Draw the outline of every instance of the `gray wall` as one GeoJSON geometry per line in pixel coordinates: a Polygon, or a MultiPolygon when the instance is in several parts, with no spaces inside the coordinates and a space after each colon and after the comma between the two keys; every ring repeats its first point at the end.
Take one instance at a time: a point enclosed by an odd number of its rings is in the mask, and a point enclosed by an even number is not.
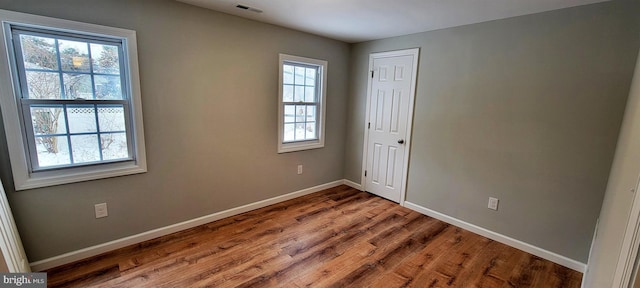
{"type": "Polygon", "coordinates": [[[29,0],[1,0],[0,9],[11,10],[130,29],[137,31],[147,156],[149,173],[18,192],[14,192],[4,134],[0,136],[0,163],[2,182],[6,183],[9,200],[30,261],[35,261],[235,207],[343,178],[343,166],[349,55],[349,44],[215,12],[168,0],[104,1],[68,0],[45,1],[29,0]],[[277,106],[278,52],[328,60],[328,84],[326,146],[321,149],[277,155],[277,106]],[[109,218],[94,219],[93,204],[108,202],[109,218]],[[297,164],[304,164],[304,174],[297,176],[297,164]]]}
{"type": "Polygon", "coordinates": [[[635,23],[640,8],[626,2],[613,2],[591,5],[357,44],[351,47],[352,75],[347,130],[345,178],[360,183],[360,178],[369,53],[417,47],[421,49],[406,200],[416,204],[534,245],[586,264],[596,220],[600,210],[638,50],[640,31],[635,23]],[[500,199],[500,211],[486,209],[489,195],[500,199]]]}
{"type": "Polygon", "coordinates": [[[344,178],[360,183],[368,58],[370,52],[421,47],[421,56],[417,92],[407,200],[585,263],[595,221],[599,212],[639,44],[638,6],[616,1],[352,45],[218,13],[167,0],[105,1],[61,0],[0,0],[0,8],[137,30],[149,173],[17,192],[13,190],[6,144],[0,130],[0,172],[30,261],[35,261],[305,188],[344,178]],[[326,148],[286,154],[276,154],[277,78],[278,52],[329,60],[327,135],[326,148]],[[94,220],[93,203],[108,202],[110,217],[94,220]],[[486,209],[488,195],[502,199],[498,213],[486,209]],[[305,164],[305,174],[296,176],[296,164],[305,164]]]}

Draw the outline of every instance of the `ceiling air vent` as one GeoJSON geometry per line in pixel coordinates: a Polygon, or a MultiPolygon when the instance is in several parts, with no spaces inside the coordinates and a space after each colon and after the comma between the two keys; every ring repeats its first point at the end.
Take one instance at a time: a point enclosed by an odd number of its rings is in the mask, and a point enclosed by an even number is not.
{"type": "Polygon", "coordinates": [[[240,4],[237,4],[236,7],[237,8],[250,11],[257,13],[262,13],[263,11],[259,9],[255,8],[240,4]]]}

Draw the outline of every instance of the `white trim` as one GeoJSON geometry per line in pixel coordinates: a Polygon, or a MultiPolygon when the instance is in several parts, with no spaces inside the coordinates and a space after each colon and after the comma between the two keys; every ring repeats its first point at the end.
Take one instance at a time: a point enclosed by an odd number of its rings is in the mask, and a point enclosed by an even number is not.
{"type": "Polygon", "coordinates": [[[325,144],[325,124],[326,110],[328,62],[327,61],[303,57],[284,54],[279,54],[278,111],[278,153],[283,153],[322,148],[325,144]],[[320,90],[317,94],[320,99],[318,105],[319,113],[316,112],[318,127],[318,139],[313,141],[300,141],[287,143],[283,143],[284,135],[284,119],[283,94],[283,68],[284,62],[300,63],[300,64],[317,66],[321,73],[320,80],[320,90]]]}
{"type": "MultiPolygon", "coordinates": [[[[369,73],[373,71],[374,59],[403,56],[413,56],[413,67],[410,92],[409,97],[409,108],[407,120],[407,127],[405,139],[405,148],[403,158],[403,172],[400,193],[400,199],[399,204],[404,205],[406,194],[406,185],[408,177],[408,169],[410,154],[413,117],[414,105],[415,101],[419,58],[420,48],[415,48],[411,49],[399,50],[394,51],[375,53],[369,54],[369,73]]],[[[364,134],[362,161],[361,181],[363,192],[366,188],[366,183],[365,170],[367,170],[369,129],[367,129],[368,122],[370,118],[370,113],[372,81],[372,77],[368,77],[367,95],[366,104],[366,112],[364,124],[365,129],[364,134]]]]}
{"type": "MultiPolygon", "coordinates": [[[[152,239],[222,219],[306,195],[342,185],[346,185],[362,191],[361,185],[347,179],[343,179],[286,194],[208,215],[123,238],[45,259],[30,263],[31,269],[35,271],[41,271],[87,258],[152,239]]],[[[486,229],[409,202],[405,201],[403,206],[418,212],[505,244],[575,270],[584,273],[586,269],[586,264],[568,258],[532,245],[486,229]]]]}
{"type": "Polygon", "coordinates": [[[149,240],[187,229],[257,209],[306,195],[342,185],[345,180],[338,180],[332,182],[297,191],[283,195],[252,203],[238,207],[219,212],[149,231],[97,245],[31,263],[30,264],[32,271],[41,271],[80,260],[134,244],[149,240]]]}
{"type": "Polygon", "coordinates": [[[343,184],[351,187],[360,191],[364,191],[362,185],[346,179],[344,179],[343,182],[343,184]]]}
{"type": "Polygon", "coordinates": [[[403,206],[415,211],[448,223],[472,232],[496,241],[524,251],[550,261],[577,271],[583,273],[586,271],[587,265],[583,263],[555,253],[515,239],[487,229],[435,211],[407,201],[405,201],[403,206]]]}
{"type": "Polygon", "coordinates": [[[147,172],[140,85],[137,51],[136,31],[78,22],[4,10],[0,11],[0,83],[0,101],[14,181],[16,190],[22,190],[55,185],[147,172]],[[7,26],[17,24],[22,26],[41,27],[47,29],[122,39],[125,58],[124,72],[128,77],[128,85],[131,109],[132,130],[134,161],[73,168],[34,173],[30,173],[25,142],[21,128],[18,104],[16,94],[19,88],[14,86],[14,70],[10,64],[12,44],[6,34],[9,32],[7,26]]]}
{"type": "MultiPolygon", "coordinates": [[[[640,93],[640,56],[637,60],[630,89],[623,122],[616,149],[614,162],[612,170],[607,188],[606,194],[620,194],[611,199],[617,203],[627,200],[625,194],[631,192],[631,208],[624,213],[627,218],[620,219],[616,216],[619,212],[606,211],[606,207],[615,207],[616,204],[604,203],[601,213],[608,213],[618,224],[624,225],[620,248],[616,250],[616,242],[610,239],[601,241],[600,253],[610,253],[617,256],[616,262],[606,259],[590,259],[590,262],[597,260],[608,265],[616,265],[610,287],[619,288],[635,287],[638,273],[638,259],[640,240],[640,187],[640,178],[637,173],[637,160],[638,146],[636,138],[637,128],[640,121],[638,113],[640,93]]],[[[608,271],[590,271],[590,279],[608,271]]],[[[615,227],[615,224],[609,223],[608,225],[615,227]]],[[[616,230],[610,226],[609,230],[616,230]]]]}
{"type": "Polygon", "coordinates": [[[623,288],[630,287],[634,279],[632,279],[637,258],[640,247],[640,194],[637,189],[640,189],[640,183],[639,181],[634,190],[635,194],[632,201],[632,205],[627,224],[624,234],[621,251],[618,260],[613,280],[613,284],[612,287],[619,288],[617,287],[623,288]]]}
{"type": "MultiPolygon", "coordinates": [[[[592,255],[595,241],[597,236],[599,223],[599,217],[596,221],[596,225],[595,226],[593,235],[589,252],[588,259],[592,259],[592,255]]],[[[581,283],[581,288],[586,288],[587,282],[587,275],[588,277],[590,266],[589,268],[589,263],[587,263],[585,271],[584,270],[583,275],[581,283]]]]}
{"type": "MultiPolygon", "coordinates": [[[[145,163],[143,167],[132,162],[134,161],[127,161],[127,162],[107,164],[91,166],[71,168],[66,173],[62,173],[59,171],[52,171],[40,172],[38,176],[30,175],[19,187],[16,181],[16,191],[31,189],[50,186],[107,178],[143,173],[147,172],[146,165],[145,163]],[[79,171],[76,173],[73,171],[79,171]]],[[[14,171],[14,179],[16,177],[14,171]]]]}
{"type": "Polygon", "coordinates": [[[1,235],[0,244],[0,248],[9,271],[12,273],[26,273],[31,271],[29,266],[27,264],[27,258],[10,208],[1,180],[0,182],[0,237],[1,235]]]}

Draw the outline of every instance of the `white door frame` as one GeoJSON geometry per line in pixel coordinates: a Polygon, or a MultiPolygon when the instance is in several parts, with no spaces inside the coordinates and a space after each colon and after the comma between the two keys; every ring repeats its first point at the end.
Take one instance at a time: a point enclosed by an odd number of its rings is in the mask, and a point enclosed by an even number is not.
{"type": "MultiPolygon", "coordinates": [[[[411,87],[409,97],[409,106],[407,122],[407,127],[405,141],[405,147],[403,158],[403,172],[401,180],[401,187],[400,191],[401,195],[399,205],[404,206],[406,191],[406,186],[408,175],[408,169],[411,141],[414,106],[418,70],[419,48],[375,53],[369,54],[369,67],[368,71],[369,75],[373,72],[374,59],[403,56],[413,56],[411,87]]],[[[366,180],[365,173],[367,165],[369,130],[367,127],[370,115],[370,105],[373,81],[373,77],[368,77],[367,95],[366,104],[366,114],[364,124],[365,131],[364,136],[361,177],[362,189],[366,192],[366,180]]]]}
{"type": "Polygon", "coordinates": [[[2,252],[3,256],[8,268],[9,272],[14,273],[24,273],[31,272],[30,267],[14,220],[1,180],[0,182],[0,249],[2,252]]]}
{"type": "MultiPolygon", "coordinates": [[[[618,251],[611,251],[612,253],[619,252],[618,261],[615,268],[613,280],[611,287],[618,288],[629,288],[633,283],[637,265],[640,242],[640,176],[636,179],[636,183],[632,191],[634,194],[632,200],[630,212],[628,215],[627,221],[622,241],[622,248],[618,251]]],[[[635,124],[625,122],[632,121],[638,122],[635,117],[626,114],[632,113],[636,113],[637,108],[637,99],[640,95],[640,61],[640,57],[637,61],[629,94],[629,101],[626,106],[635,105],[631,107],[626,107],[624,119],[624,125],[628,125],[635,128],[635,124]]],[[[618,151],[620,147],[616,151],[616,157],[621,153],[634,154],[625,150],[624,152],[618,151]]],[[[619,139],[624,137],[625,130],[622,130],[619,139]]],[[[626,131],[630,137],[632,137],[633,133],[626,131]]],[[[637,151],[637,147],[632,151],[637,151]]],[[[636,142],[631,141],[632,145],[636,142]]]]}
{"type": "Polygon", "coordinates": [[[640,191],[638,191],[640,185],[639,181],[634,190],[635,192],[632,203],[631,210],[625,231],[618,261],[615,272],[612,287],[619,288],[629,288],[633,283],[634,271],[640,245],[640,191]]]}

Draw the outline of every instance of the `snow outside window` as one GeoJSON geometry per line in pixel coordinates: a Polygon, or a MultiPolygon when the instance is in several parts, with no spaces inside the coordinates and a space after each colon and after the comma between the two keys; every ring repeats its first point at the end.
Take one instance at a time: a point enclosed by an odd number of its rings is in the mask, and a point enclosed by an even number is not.
{"type": "Polygon", "coordinates": [[[280,54],[279,111],[279,133],[278,152],[281,153],[324,147],[324,122],[326,93],[325,92],[326,86],[325,82],[327,65],[326,61],[280,54]]]}
{"type": "Polygon", "coordinates": [[[135,32],[118,29],[5,11],[0,11],[0,15],[3,19],[3,35],[6,41],[3,48],[9,59],[10,83],[14,84],[12,93],[3,93],[1,102],[17,190],[144,172],[146,167],[144,156],[137,61],[131,46],[135,46],[135,32]],[[11,135],[17,129],[21,135],[11,135]]]}

